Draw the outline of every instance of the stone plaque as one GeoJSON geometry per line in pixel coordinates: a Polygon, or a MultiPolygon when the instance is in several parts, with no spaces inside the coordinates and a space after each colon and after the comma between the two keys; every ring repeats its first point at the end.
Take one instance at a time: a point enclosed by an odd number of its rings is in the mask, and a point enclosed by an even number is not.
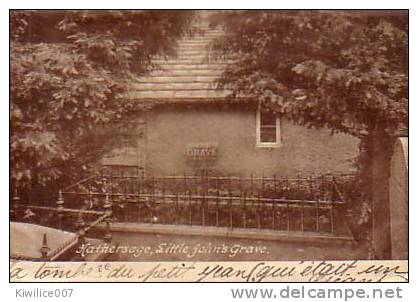
{"type": "Polygon", "coordinates": [[[217,143],[189,143],[186,147],[186,155],[187,159],[192,160],[204,160],[202,161],[214,159],[218,156],[218,147],[217,143]]]}

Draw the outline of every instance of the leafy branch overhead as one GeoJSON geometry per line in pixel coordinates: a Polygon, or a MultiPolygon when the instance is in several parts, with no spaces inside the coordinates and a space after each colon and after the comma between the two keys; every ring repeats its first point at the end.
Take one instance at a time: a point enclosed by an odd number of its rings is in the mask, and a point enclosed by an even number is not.
{"type": "Polygon", "coordinates": [[[408,91],[407,13],[400,11],[391,12],[357,11],[228,11],[215,14],[212,18],[212,26],[222,26],[226,33],[224,37],[215,41],[213,47],[235,63],[229,64],[219,82],[219,87],[233,89],[233,97],[250,96],[259,101],[266,107],[299,123],[311,127],[324,127],[361,137],[370,134],[371,129],[378,127],[390,135],[400,127],[405,127],[407,123],[408,91]]]}
{"type": "Polygon", "coordinates": [[[12,177],[22,185],[32,182],[43,184],[63,177],[68,179],[83,170],[86,164],[96,159],[117,142],[116,137],[120,129],[126,129],[129,122],[129,116],[149,107],[123,98],[127,86],[126,82],[134,76],[143,75],[154,67],[150,59],[157,55],[161,56],[172,54],[179,38],[189,33],[193,14],[186,12],[160,11],[11,11],[11,113],[12,131],[11,144],[13,161],[12,177]]]}

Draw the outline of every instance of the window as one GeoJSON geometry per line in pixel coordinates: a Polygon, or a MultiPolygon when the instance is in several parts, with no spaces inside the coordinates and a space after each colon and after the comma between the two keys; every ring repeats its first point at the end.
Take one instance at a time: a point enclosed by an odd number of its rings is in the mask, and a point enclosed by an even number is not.
{"type": "Polygon", "coordinates": [[[280,146],[280,120],[275,115],[270,112],[263,111],[259,109],[257,112],[256,121],[256,135],[257,139],[256,144],[257,147],[276,148],[280,146]]]}

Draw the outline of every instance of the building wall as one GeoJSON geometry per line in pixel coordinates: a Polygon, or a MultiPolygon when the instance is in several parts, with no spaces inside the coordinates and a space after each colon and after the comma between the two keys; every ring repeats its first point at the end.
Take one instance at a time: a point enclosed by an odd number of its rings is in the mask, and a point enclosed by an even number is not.
{"type": "Polygon", "coordinates": [[[155,174],[190,173],[200,169],[206,165],[211,170],[221,174],[262,175],[288,175],[333,172],[349,172],[354,170],[349,161],[355,157],[358,151],[358,140],[348,135],[336,134],[332,137],[329,130],[316,130],[298,126],[287,120],[281,120],[281,137],[282,145],[278,148],[259,148],[255,147],[256,139],[256,116],[254,107],[217,105],[191,106],[180,105],[159,107],[148,113],[146,119],[146,170],[155,174]],[[186,146],[191,143],[215,143],[218,147],[218,155],[215,160],[196,164],[186,158],[186,146]]]}

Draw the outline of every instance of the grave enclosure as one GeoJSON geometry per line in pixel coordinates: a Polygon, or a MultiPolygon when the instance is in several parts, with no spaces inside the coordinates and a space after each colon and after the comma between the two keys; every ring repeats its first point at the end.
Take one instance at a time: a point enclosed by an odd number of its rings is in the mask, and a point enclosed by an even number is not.
{"type": "Polygon", "coordinates": [[[19,199],[13,212],[17,221],[21,220],[25,210],[29,209],[35,214],[32,222],[80,233],[83,237],[89,231],[104,232],[106,243],[111,241],[111,231],[126,230],[125,224],[134,225],[134,232],[158,233],[166,225],[172,234],[176,234],[176,227],[185,235],[205,235],[222,236],[227,232],[229,237],[235,238],[272,239],[297,238],[319,240],[352,240],[352,236],[345,223],[345,199],[338,186],[353,179],[350,175],[321,175],[306,177],[253,177],[216,176],[207,174],[159,176],[141,174],[133,175],[116,174],[110,170],[105,171],[60,191],[57,202],[48,206],[29,205],[19,199]]]}

